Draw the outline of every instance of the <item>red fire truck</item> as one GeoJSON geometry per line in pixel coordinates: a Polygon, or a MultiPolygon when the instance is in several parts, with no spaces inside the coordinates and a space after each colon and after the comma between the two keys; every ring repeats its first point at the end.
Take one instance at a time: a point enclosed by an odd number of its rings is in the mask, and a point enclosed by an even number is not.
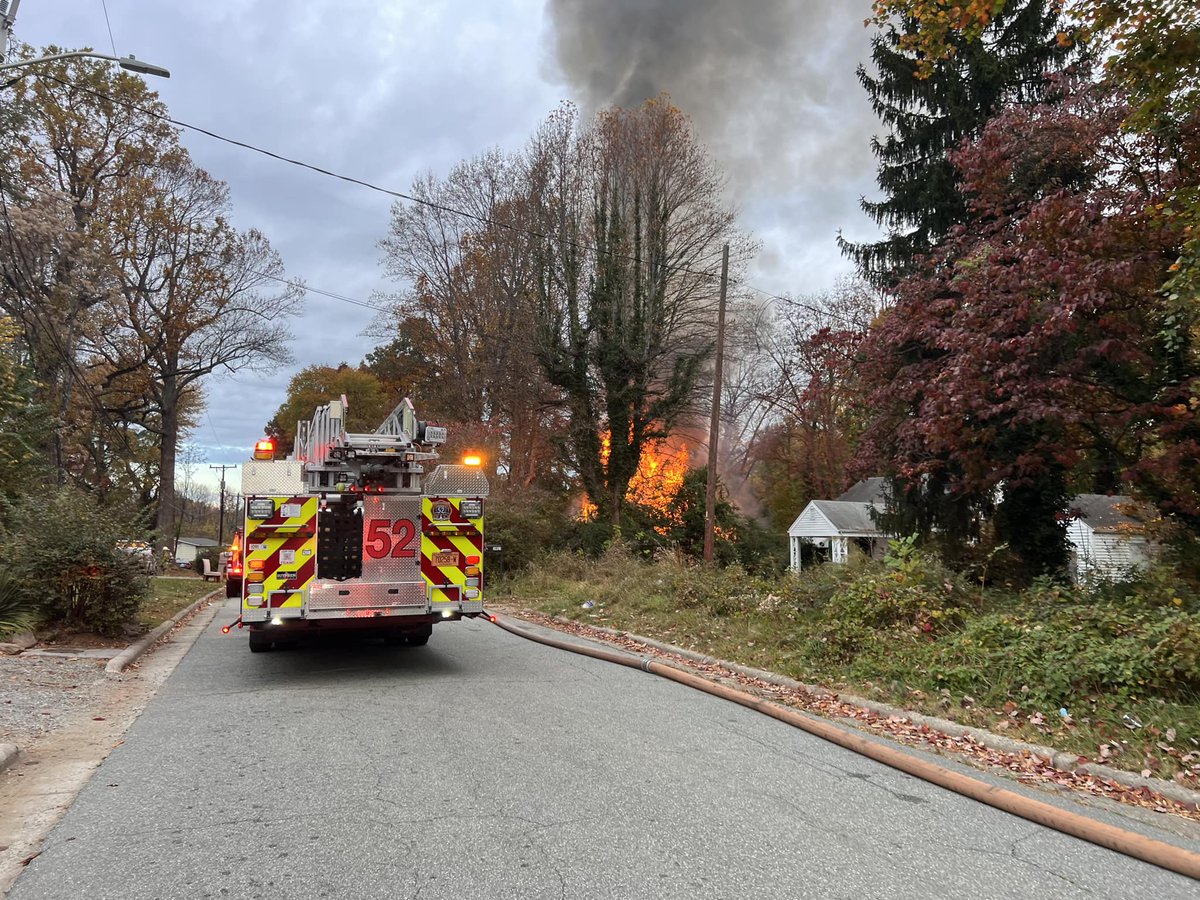
{"type": "Polygon", "coordinates": [[[480,615],[483,611],[483,524],[489,486],[476,457],[467,456],[461,464],[438,464],[437,447],[446,441],[446,429],[417,420],[412,403],[406,399],[371,433],[349,433],[342,427],[347,404],[344,397],[317,408],[311,421],[299,423],[294,451],[285,459],[275,459],[273,441],[259,441],[252,460],[243,465],[244,520],[227,568],[227,594],[241,598],[238,628],[248,628],[250,651],[261,652],[293,643],[303,636],[339,630],[352,630],[415,646],[427,643],[435,623],[480,615]]]}

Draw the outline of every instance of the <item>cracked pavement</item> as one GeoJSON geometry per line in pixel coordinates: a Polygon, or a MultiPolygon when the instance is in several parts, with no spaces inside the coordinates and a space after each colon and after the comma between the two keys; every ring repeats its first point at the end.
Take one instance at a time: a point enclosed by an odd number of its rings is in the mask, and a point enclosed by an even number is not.
{"type": "Polygon", "coordinates": [[[1184,878],[999,812],[854,755],[759,714],[649,675],[529,643],[478,620],[439,625],[425,648],[397,648],[347,640],[252,656],[244,634],[220,635],[219,614],[92,778],[11,891],[12,900],[66,897],[111,898],[558,898],[1093,897],[1193,897],[1196,885],[1184,878]]]}

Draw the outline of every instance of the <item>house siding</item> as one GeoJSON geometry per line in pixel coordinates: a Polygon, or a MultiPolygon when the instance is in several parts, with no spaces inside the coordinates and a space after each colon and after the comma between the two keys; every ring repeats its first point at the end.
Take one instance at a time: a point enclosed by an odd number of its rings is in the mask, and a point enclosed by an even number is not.
{"type": "Polygon", "coordinates": [[[191,564],[195,562],[200,552],[211,550],[218,546],[215,541],[202,544],[194,543],[187,539],[182,538],[177,541],[174,557],[177,563],[186,563],[191,564]]]}
{"type": "Polygon", "coordinates": [[[810,502],[789,528],[790,569],[798,573],[801,569],[801,543],[803,539],[827,541],[830,535],[836,533],[836,529],[815,504],[810,502]]]}
{"type": "Polygon", "coordinates": [[[789,535],[794,538],[827,538],[836,534],[837,530],[829,520],[814,503],[810,503],[789,528],[789,535]]]}
{"type": "Polygon", "coordinates": [[[1143,565],[1149,560],[1150,554],[1146,540],[1142,536],[1096,532],[1076,518],[1068,525],[1067,535],[1071,545],[1073,559],[1072,574],[1077,581],[1093,576],[1109,577],[1118,576],[1134,567],[1143,565]]]}

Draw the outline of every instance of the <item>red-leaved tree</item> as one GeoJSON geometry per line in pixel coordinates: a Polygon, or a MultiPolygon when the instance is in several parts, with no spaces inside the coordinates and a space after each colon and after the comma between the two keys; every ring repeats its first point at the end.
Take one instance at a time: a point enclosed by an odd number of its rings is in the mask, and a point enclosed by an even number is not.
{"type": "Polygon", "coordinates": [[[1074,491],[1110,492],[1133,482],[1195,528],[1200,525],[1197,501],[1197,357],[1192,335],[1197,317],[1167,302],[1160,291],[1185,236],[1156,206],[1185,178],[1195,178],[1197,128],[1172,135],[1129,134],[1119,127],[1129,112],[1120,97],[1085,83],[1063,85],[1068,94],[1057,104],[1009,110],[995,119],[978,139],[951,156],[971,197],[972,221],[959,229],[927,260],[923,271],[898,285],[897,302],[866,345],[874,418],[859,449],[858,465],[872,470],[883,460],[907,488],[898,498],[910,521],[953,540],[972,530],[986,512],[1030,574],[1061,568],[1067,556],[1060,511],[1074,491]]]}

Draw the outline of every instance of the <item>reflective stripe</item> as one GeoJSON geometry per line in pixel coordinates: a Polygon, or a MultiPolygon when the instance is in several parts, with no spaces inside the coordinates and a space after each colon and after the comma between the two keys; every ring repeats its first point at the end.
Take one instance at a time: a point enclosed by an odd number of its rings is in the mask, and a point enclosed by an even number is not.
{"type": "MultiPolygon", "coordinates": [[[[460,509],[463,497],[422,497],[421,575],[426,584],[431,603],[458,603],[463,600],[468,581],[466,570],[469,565],[482,574],[483,517],[471,519],[463,516],[460,509]],[[455,553],[456,561],[453,565],[435,564],[435,554],[455,553]],[[476,563],[468,563],[468,557],[479,557],[476,563]],[[433,516],[448,511],[449,515],[433,516]]],[[[472,586],[479,584],[479,575],[472,574],[472,586]]]]}
{"type": "Polygon", "coordinates": [[[271,499],[275,512],[265,519],[248,519],[245,564],[247,571],[253,568],[263,573],[262,595],[257,606],[273,610],[299,610],[303,608],[307,588],[316,574],[316,520],[319,501],[317,497],[290,496],[256,499],[271,499]]]}

